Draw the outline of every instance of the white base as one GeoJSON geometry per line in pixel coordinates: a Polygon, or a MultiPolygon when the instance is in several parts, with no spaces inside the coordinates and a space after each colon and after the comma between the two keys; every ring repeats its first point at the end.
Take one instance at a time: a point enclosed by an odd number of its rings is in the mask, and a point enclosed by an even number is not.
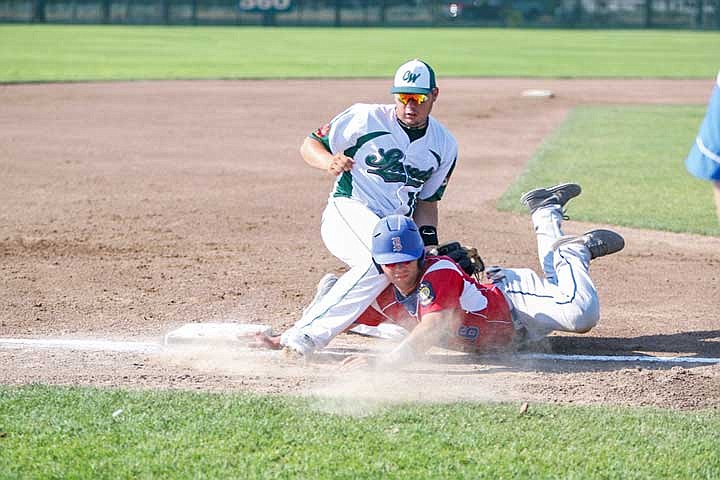
{"type": "Polygon", "coordinates": [[[531,97],[550,98],[554,97],[554,93],[550,90],[536,89],[530,89],[522,92],[522,95],[526,97],[531,97]]]}
{"type": "Polygon", "coordinates": [[[207,347],[220,345],[231,346],[241,346],[245,345],[252,340],[252,336],[257,333],[264,333],[268,335],[272,334],[272,329],[269,325],[234,323],[188,323],[181,327],[166,334],[164,341],[164,345],[209,346],[207,347]]]}

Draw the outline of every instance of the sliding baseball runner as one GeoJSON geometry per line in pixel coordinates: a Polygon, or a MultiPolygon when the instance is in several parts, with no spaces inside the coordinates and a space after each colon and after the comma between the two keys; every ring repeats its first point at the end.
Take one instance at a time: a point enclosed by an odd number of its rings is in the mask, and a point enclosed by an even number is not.
{"type": "MultiPolygon", "coordinates": [[[[533,190],[521,198],[530,210],[538,244],[538,253],[545,275],[541,277],[529,268],[489,268],[487,272],[491,283],[484,284],[471,277],[451,258],[442,256],[428,257],[416,225],[408,217],[391,215],[378,222],[373,235],[372,255],[391,285],[378,299],[386,321],[395,321],[411,332],[390,354],[379,357],[377,363],[382,368],[403,366],[434,345],[450,349],[482,352],[510,346],[514,343],[539,338],[553,331],[585,333],[596,325],[600,317],[597,291],[589,275],[590,260],[616,252],[624,247],[623,237],[610,230],[593,230],[581,236],[567,236],[562,233],[563,206],[582,191],[579,185],[571,183],[533,190]]],[[[343,362],[350,368],[368,366],[369,357],[352,356],[343,362]]],[[[360,316],[360,321],[375,320],[374,314],[360,316]]]]}

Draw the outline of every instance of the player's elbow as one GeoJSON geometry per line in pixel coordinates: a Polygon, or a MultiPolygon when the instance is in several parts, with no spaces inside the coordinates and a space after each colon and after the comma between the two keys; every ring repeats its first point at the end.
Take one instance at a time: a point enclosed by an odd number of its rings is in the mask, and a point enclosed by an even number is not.
{"type": "Polygon", "coordinates": [[[309,142],[315,141],[310,138],[306,137],[300,147],[299,152],[302,158],[303,158],[306,162],[310,151],[310,146],[309,142]]]}
{"type": "Polygon", "coordinates": [[[328,153],[323,144],[316,140],[307,136],[300,148],[300,154],[302,158],[308,165],[320,168],[326,168],[326,163],[324,160],[328,153]]]}

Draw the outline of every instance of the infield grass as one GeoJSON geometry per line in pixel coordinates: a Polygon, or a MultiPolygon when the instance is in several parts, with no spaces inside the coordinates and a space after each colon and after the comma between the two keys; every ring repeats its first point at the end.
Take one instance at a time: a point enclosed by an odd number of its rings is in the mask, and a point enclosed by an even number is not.
{"type": "Polygon", "coordinates": [[[176,27],[119,26],[0,25],[0,82],[225,78],[356,77],[391,77],[400,59],[423,57],[443,76],[610,77],[713,78],[717,72],[720,48],[720,32],[625,30],[482,29],[350,28],[176,27]]]}
{"type": "Polygon", "coordinates": [[[520,194],[531,189],[570,181],[580,183],[584,189],[582,195],[568,204],[568,212],[572,219],[651,229],[714,235],[720,235],[711,182],[696,179],[685,170],[684,161],[692,145],[705,112],[705,107],[675,106],[640,106],[636,107],[584,107],[574,110],[568,119],[543,145],[529,163],[526,170],[497,203],[500,209],[524,212],[525,208],[519,204],[520,194]]]}
{"type": "MultiPolygon", "coordinates": [[[[720,478],[720,411],[684,413],[657,410],[533,405],[522,415],[517,404],[369,405],[363,416],[332,413],[341,403],[324,404],[319,400],[232,394],[206,394],[175,392],[137,392],[56,387],[0,387],[0,478],[416,478],[563,478],[567,479],[620,478],[720,478]]],[[[360,413],[363,406],[353,399],[352,410],[360,413]]]]}

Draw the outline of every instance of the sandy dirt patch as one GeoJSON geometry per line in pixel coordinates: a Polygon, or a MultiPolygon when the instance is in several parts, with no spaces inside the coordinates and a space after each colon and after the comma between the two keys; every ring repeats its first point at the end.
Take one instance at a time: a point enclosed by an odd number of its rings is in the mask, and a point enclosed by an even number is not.
{"type": "MultiPolygon", "coordinates": [[[[166,331],[191,321],[268,323],[279,331],[293,323],[314,293],[315,284],[326,271],[342,272],[342,265],[325,251],[319,236],[319,219],[333,179],[303,164],[297,151],[305,135],[354,101],[388,101],[387,82],[376,80],[153,82],[0,86],[0,268],[2,273],[0,338],[88,338],[159,342],[166,331]]],[[[684,409],[720,407],[720,367],[520,361],[511,357],[491,360],[439,353],[397,375],[352,376],[336,372],[333,356],[307,366],[290,365],[273,356],[240,352],[161,354],[18,349],[0,349],[0,382],[251,391],[266,393],[361,396],[363,391],[378,399],[443,400],[500,400],[595,404],[648,405],[684,409]]],[[[538,267],[529,217],[495,211],[494,204],[542,142],[576,105],[623,104],[705,104],[711,88],[706,81],[612,80],[440,79],[442,92],[434,114],[454,132],[461,147],[461,158],[441,208],[441,237],[475,243],[489,264],[538,267]],[[525,89],[551,89],[555,99],[525,98],[519,94],[525,89]],[[463,232],[464,219],[475,216],[479,220],[463,232]]],[[[603,305],[601,324],[588,335],[555,335],[538,349],[562,353],[720,357],[720,330],[717,309],[720,292],[720,239],[620,228],[628,243],[623,253],[596,261],[592,269],[603,305]]],[[[344,334],[331,347],[373,352],[385,343],[344,334]]],[[[580,233],[595,225],[566,221],[567,233],[580,233]]]]}

